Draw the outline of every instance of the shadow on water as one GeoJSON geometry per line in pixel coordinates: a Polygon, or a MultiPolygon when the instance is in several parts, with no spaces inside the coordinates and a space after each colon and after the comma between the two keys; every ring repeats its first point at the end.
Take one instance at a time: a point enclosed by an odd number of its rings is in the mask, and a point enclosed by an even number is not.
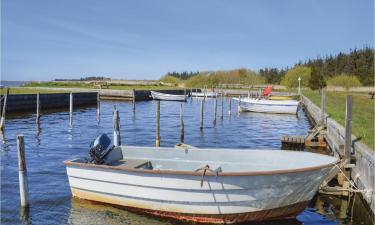
{"type": "MultiPolygon", "coordinates": [[[[69,112],[62,110],[44,111],[40,119],[40,126],[36,125],[35,114],[24,114],[7,117],[4,136],[0,136],[1,142],[1,165],[1,224],[144,224],[180,224],[180,222],[162,219],[130,212],[115,207],[72,198],[63,161],[69,159],[87,156],[88,147],[92,140],[101,133],[105,133],[112,137],[113,126],[112,108],[116,104],[120,112],[121,142],[126,145],[155,146],[155,111],[156,105],[154,101],[142,102],[137,103],[135,114],[130,103],[124,102],[105,101],[101,102],[100,123],[97,119],[97,111],[95,107],[74,108],[72,128],[69,124],[69,112]],[[30,208],[28,214],[20,214],[19,201],[17,158],[16,149],[16,136],[19,132],[25,135],[26,155],[29,182],[30,208]]],[[[200,101],[193,100],[184,104],[185,142],[194,146],[201,147],[268,149],[281,150],[280,136],[285,135],[305,135],[311,125],[303,111],[299,111],[298,116],[292,115],[279,115],[252,113],[245,113],[237,114],[237,105],[232,102],[231,116],[228,115],[228,101],[224,101],[223,122],[220,121],[221,101],[218,101],[217,125],[213,128],[213,99],[206,99],[204,110],[204,129],[200,132],[199,125],[200,101]]],[[[299,224],[348,224],[352,225],[371,224],[370,220],[362,219],[369,217],[360,200],[355,201],[353,219],[350,223],[350,212],[339,210],[347,204],[343,200],[330,196],[317,195],[309,207],[295,219],[260,223],[254,223],[258,225],[299,224]]],[[[172,102],[161,102],[161,146],[173,146],[179,142],[179,109],[180,103],[172,102]]],[[[324,149],[302,149],[327,154],[324,149]]]]}

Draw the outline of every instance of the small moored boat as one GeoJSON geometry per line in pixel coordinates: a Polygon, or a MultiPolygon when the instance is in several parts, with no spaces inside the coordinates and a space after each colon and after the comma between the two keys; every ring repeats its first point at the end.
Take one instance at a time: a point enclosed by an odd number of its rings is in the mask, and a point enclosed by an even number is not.
{"type": "Polygon", "coordinates": [[[210,91],[206,92],[208,91],[204,91],[202,92],[192,92],[191,95],[193,97],[202,97],[211,98],[215,98],[219,95],[217,94],[219,93],[210,91]]]}
{"type": "Polygon", "coordinates": [[[240,101],[239,106],[241,111],[248,111],[255,112],[268,113],[289,114],[296,114],[298,109],[299,103],[298,101],[294,100],[271,100],[265,99],[245,98],[234,98],[234,100],[240,101]]]}
{"type": "MultiPolygon", "coordinates": [[[[162,148],[129,146],[111,147],[96,141],[96,145],[91,149],[89,159],[77,159],[65,161],[72,196],[89,200],[123,206],[131,210],[181,220],[210,223],[233,223],[249,221],[259,221],[294,217],[304,210],[317,191],[321,183],[327,176],[337,162],[336,158],[324,155],[306,152],[271,150],[208,149],[190,148],[162,148]]],[[[101,137],[106,143],[109,137],[101,137]]]]}
{"type": "Polygon", "coordinates": [[[187,97],[186,95],[181,95],[169,94],[153,91],[151,91],[152,98],[156,100],[160,100],[175,101],[186,101],[187,97]]]}

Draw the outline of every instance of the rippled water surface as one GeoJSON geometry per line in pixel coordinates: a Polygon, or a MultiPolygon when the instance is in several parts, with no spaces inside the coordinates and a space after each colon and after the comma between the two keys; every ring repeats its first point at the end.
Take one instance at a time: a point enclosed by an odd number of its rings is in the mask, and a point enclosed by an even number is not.
{"type": "MultiPolygon", "coordinates": [[[[178,224],[178,222],[136,214],[114,207],[71,198],[65,167],[62,162],[69,159],[86,156],[91,141],[101,133],[106,133],[112,137],[112,109],[115,104],[120,112],[122,144],[130,145],[153,146],[155,142],[155,101],[137,103],[135,114],[130,103],[106,101],[101,103],[101,115],[99,124],[96,115],[96,108],[92,107],[75,109],[73,117],[73,127],[69,127],[69,111],[45,112],[41,118],[40,128],[36,127],[34,114],[11,116],[7,118],[4,137],[1,146],[1,224],[153,224],[178,224]],[[15,137],[22,132],[25,136],[27,166],[29,183],[30,207],[29,215],[21,215],[19,208],[19,196],[16,145],[15,137]]],[[[205,104],[204,131],[199,131],[199,121],[200,103],[197,99],[184,103],[185,143],[200,147],[206,147],[268,149],[281,150],[280,135],[304,135],[310,126],[309,122],[303,111],[299,111],[298,115],[283,115],[252,113],[242,113],[238,116],[234,102],[232,102],[232,117],[228,116],[228,99],[224,100],[223,120],[220,119],[221,109],[221,100],[218,101],[217,125],[213,128],[213,99],[208,99],[205,104]]],[[[342,200],[331,197],[326,198],[318,195],[308,208],[295,219],[269,222],[261,224],[331,224],[348,223],[347,214],[340,211],[342,200]]],[[[161,102],[161,146],[173,146],[179,142],[179,116],[180,102],[161,102]]],[[[361,219],[356,218],[353,224],[363,224],[361,219]]]]}

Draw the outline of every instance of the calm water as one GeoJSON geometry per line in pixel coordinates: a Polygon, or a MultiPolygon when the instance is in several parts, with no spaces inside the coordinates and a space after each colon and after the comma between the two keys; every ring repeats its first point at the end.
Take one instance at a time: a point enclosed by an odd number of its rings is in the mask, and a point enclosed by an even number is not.
{"type": "MultiPolygon", "coordinates": [[[[108,206],[71,198],[65,167],[62,162],[67,159],[86,156],[91,141],[99,134],[106,133],[112,137],[112,108],[115,104],[120,111],[121,125],[121,140],[123,144],[130,145],[153,146],[155,142],[155,111],[156,105],[155,101],[137,103],[135,115],[131,104],[124,102],[113,102],[107,101],[101,103],[101,118],[98,124],[96,116],[96,108],[79,108],[74,111],[73,128],[69,128],[68,111],[48,112],[41,117],[41,125],[39,129],[35,126],[35,115],[31,114],[10,117],[6,122],[6,128],[1,147],[1,224],[152,224],[178,224],[178,222],[131,213],[123,210],[108,206]],[[27,166],[28,170],[30,202],[29,217],[21,217],[19,210],[19,194],[16,146],[15,137],[22,132],[25,136],[27,166]]],[[[200,147],[220,147],[266,149],[273,149],[277,150],[281,149],[280,135],[304,135],[310,125],[303,111],[298,112],[298,116],[292,115],[269,115],[254,113],[243,113],[238,117],[233,103],[232,117],[228,116],[227,100],[225,100],[224,117],[221,122],[220,117],[221,106],[219,101],[217,124],[215,128],[212,124],[213,112],[213,100],[207,100],[205,106],[204,130],[200,133],[199,126],[199,101],[188,101],[184,106],[185,136],[185,143],[200,147]]],[[[307,209],[295,219],[262,223],[263,224],[352,224],[346,219],[347,214],[343,212],[341,200],[333,197],[319,196],[311,203],[311,208],[307,209]]],[[[172,146],[179,142],[179,102],[161,102],[161,146],[172,146]]],[[[354,219],[354,224],[361,224],[365,217],[361,215],[354,219]]]]}

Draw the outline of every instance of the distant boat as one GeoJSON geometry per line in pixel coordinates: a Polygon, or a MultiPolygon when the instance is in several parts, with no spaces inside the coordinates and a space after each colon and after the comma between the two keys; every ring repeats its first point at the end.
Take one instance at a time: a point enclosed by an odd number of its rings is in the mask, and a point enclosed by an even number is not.
{"type": "MultiPolygon", "coordinates": [[[[265,99],[245,98],[241,98],[240,101],[239,106],[241,111],[249,111],[254,112],[269,113],[290,114],[296,114],[298,109],[299,102],[295,100],[271,100],[265,99]]],[[[233,99],[239,101],[238,97],[233,99]]]]}
{"type": "Polygon", "coordinates": [[[215,223],[233,223],[288,218],[294,217],[302,212],[316,193],[320,185],[330,172],[332,168],[338,161],[333,157],[314,153],[304,152],[272,150],[257,150],[178,148],[166,148],[121,146],[104,151],[103,156],[98,153],[90,153],[97,161],[83,159],[77,159],[65,161],[71,192],[74,197],[126,207],[131,210],[169,218],[194,222],[215,223]]]}
{"type": "Polygon", "coordinates": [[[215,98],[219,95],[218,94],[217,92],[207,91],[209,92],[204,91],[202,92],[192,92],[191,95],[193,97],[202,97],[211,98],[215,98]]]}
{"type": "Polygon", "coordinates": [[[156,100],[160,100],[175,101],[186,101],[187,97],[186,95],[181,95],[169,94],[153,91],[151,91],[152,98],[156,100]]]}

